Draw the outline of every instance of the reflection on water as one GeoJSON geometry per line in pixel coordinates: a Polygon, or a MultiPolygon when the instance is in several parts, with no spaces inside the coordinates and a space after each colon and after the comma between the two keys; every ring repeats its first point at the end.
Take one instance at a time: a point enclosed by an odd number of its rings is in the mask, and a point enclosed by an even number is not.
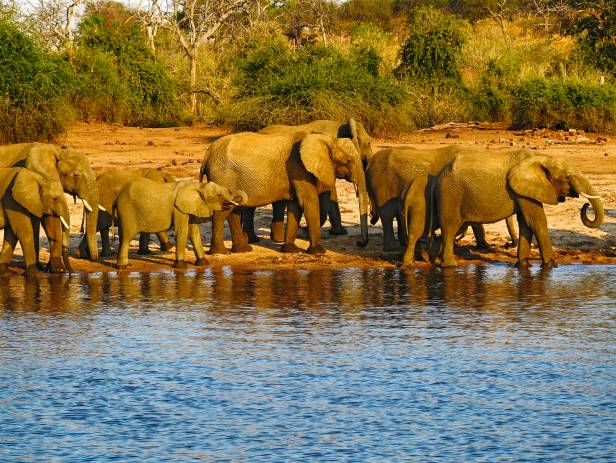
{"type": "Polygon", "coordinates": [[[507,266],[465,267],[447,273],[432,268],[409,273],[379,269],[255,271],[210,270],[200,273],[105,274],[68,278],[45,277],[39,284],[18,277],[0,280],[0,461],[321,461],[413,461],[526,460],[565,461],[591,458],[610,462],[616,451],[616,291],[614,266],[565,266],[546,273],[537,269],[525,275],[507,266]]]}

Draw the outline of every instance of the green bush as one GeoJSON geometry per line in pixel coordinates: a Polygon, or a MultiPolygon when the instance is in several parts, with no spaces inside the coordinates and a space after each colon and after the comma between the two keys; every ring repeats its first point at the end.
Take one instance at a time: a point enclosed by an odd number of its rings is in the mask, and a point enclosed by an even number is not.
{"type": "Polygon", "coordinates": [[[77,88],[76,77],[69,65],[58,58],[44,53],[37,45],[34,40],[9,21],[0,21],[0,143],[12,143],[28,141],[47,141],[64,132],[68,123],[75,118],[70,104],[72,96],[77,88]]]}
{"type": "Polygon", "coordinates": [[[582,81],[533,79],[522,82],[514,91],[513,116],[513,124],[519,128],[529,128],[542,127],[556,129],[578,128],[588,131],[600,131],[612,133],[616,130],[616,87],[608,84],[602,85],[582,81]]]}
{"type": "Polygon", "coordinates": [[[333,46],[309,45],[292,51],[283,40],[275,38],[250,44],[235,63],[237,93],[233,103],[220,110],[218,122],[226,123],[238,129],[256,129],[274,123],[298,124],[321,118],[342,119],[352,116],[360,120],[370,130],[377,133],[384,133],[407,129],[409,125],[402,107],[406,99],[404,89],[392,80],[379,75],[378,55],[370,49],[364,49],[348,56],[333,46]]]}
{"type": "Polygon", "coordinates": [[[512,92],[517,83],[519,66],[515,61],[499,59],[498,58],[488,61],[486,68],[475,85],[469,88],[469,96],[474,107],[474,115],[476,119],[495,121],[509,121],[512,99],[512,92]]]}
{"type": "Polygon", "coordinates": [[[163,65],[157,62],[146,44],[140,25],[136,23],[108,19],[98,13],[83,20],[80,24],[80,36],[75,63],[83,82],[82,91],[77,97],[79,114],[82,119],[150,126],[165,125],[176,122],[182,118],[182,111],[178,96],[180,90],[178,84],[171,78],[163,65]]]}
{"type": "Polygon", "coordinates": [[[468,39],[465,23],[453,16],[431,7],[422,7],[415,10],[410,17],[408,36],[400,52],[400,63],[396,70],[396,75],[400,78],[409,78],[415,80],[429,80],[435,85],[440,85],[444,83],[448,85],[459,83],[462,79],[460,69],[463,48],[468,39]]]}

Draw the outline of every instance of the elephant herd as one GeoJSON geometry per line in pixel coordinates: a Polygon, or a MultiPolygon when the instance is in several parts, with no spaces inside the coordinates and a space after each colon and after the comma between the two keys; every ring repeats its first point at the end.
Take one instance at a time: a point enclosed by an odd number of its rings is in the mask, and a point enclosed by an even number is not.
{"type": "Polygon", "coordinates": [[[329,216],[332,235],[348,233],[342,225],[335,186],[336,178],[353,182],[358,198],[360,225],[359,247],[367,246],[369,205],[372,224],[382,220],[384,251],[405,247],[402,266],[412,266],[416,259],[439,259],[441,267],[455,266],[453,247],[456,237],[472,226],[478,247],[487,247],[482,224],[506,220],[513,243],[518,245],[517,265],[526,268],[533,236],[537,239],[543,266],[555,266],[543,204],[556,204],[568,197],[587,197],[594,210],[594,220],[587,216],[588,203],[580,211],[583,224],[594,229],[600,226],[604,217],[603,202],[588,180],[567,160],[527,150],[489,151],[453,146],[423,149],[408,147],[387,148],[373,153],[370,137],[361,124],[352,119],[342,122],[322,120],[298,126],[273,125],[258,132],[244,132],[221,137],[210,145],[201,164],[199,181],[177,181],[170,175],[154,169],[108,170],[95,178],[86,155],[71,149],[37,143],[0,146],[0,228],[4,228],[4,241],[0,258],[0,273],[7,272],[17,240],[22,246],[27,276],[38,272],[38,237],[41,224],[50,244],[50,259],[46,269],[51,272],[71,271],[69,253],[70,216],[64,192],[82,199],[85,211],[85,233],[75,255],[98,260],[97,232],[101,233],[102,257],[112,253],[108,231],[117,224],[120,241],[117,264],[120,269],[128,265],[129,241],[139,233],[139,254],[148,253],[149,233],[156,233],[164,251],[173,247],[166,232],[174,228],[176,255],[174,267],[183,269],[186,243],[190,238],[198,266],[207,264],[198,225],[206,218],[213,219],[210,254],[251,251],[251,244],[259,240],[254,231],[254,208],[273,204],[271,239],[283,243],[281,252],[301,252],[295,243],[300,217],[305,216],[310,244],[306,252],[317,256],[326,252],[320,243],[321,227],[329,216]],[[223,241],[224,221],[228,222],[233,240],[230,252],[223,241]],[[519,229],[519,240],[512,225],[515,214],[519,229]],[[393,220],[398,223],[398,241],[394,236],[393,220]]]}

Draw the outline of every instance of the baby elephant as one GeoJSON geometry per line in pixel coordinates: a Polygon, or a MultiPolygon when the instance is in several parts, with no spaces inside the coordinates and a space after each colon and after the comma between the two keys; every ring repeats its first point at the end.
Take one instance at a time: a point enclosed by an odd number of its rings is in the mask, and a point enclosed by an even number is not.
{"type": "Polygon", "coordinates": [[[118,268],[128,267],[128,252],[130,240],[138,233],[157,233],[166,231],[173,226],[175,230],[176,244],[176,253],[175,268],[186,268],[184,259],[187,237],[190,237],[196,257],[195,265],[201,266],[207,264],[204,254],[199,227],[200,219],[212,216],[214,212],[231,209],[247,201],[247,194],[239,189],[233,191],[212,182],[202,183],[186,181],[162,183],[143,178],[128,183],[118,195],[114,208],[119,218],[119,227],[120,247],[117,263],[118,268]]]}

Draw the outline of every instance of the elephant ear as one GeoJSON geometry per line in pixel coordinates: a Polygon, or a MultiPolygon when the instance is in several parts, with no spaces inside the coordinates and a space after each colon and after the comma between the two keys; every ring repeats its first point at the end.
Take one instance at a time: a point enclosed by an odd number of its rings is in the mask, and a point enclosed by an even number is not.
{"type": "Polygon", "coordinates": [[[211,217],[213,212],[202,195],[199,189],[199,184],[194,182],[184,182],[178,189],[175,201],[175,207],[184,213],[198,217],[211,217]]]}
{"type": "Polygon", "coordinates": [[[15,177],[12,189],[12,195],[14,200],[36,217],[41,217],[43,214],[43,206],[41,198],[41,186],[43,185],[44,179],[42,176],[24,169],[19,171],[15,177]]]}
{"type": "Polygon", "coordinates": [[[302,162],[307,170],[312,174],[322,183],[329,186],[334,185],[335,181],[335,174],[334,165],[331,158],[331,147],[333,140],[330,136],[322,134],[309,134],[301,141],[300,150],[300,155],[302,162]]]}
{"type": "Polygon", "coordinates": [[[550,174],[548,166],[550,161],[547,156],[533,156],[522,161],[509,170],[508,177],[508,181],[510,186],[516,194],[533,199],[542,203],[553,205],[558,204],[558,195],[556,190],[550,181],[550,174]]]}
{"type": "Polygon", "coordinates": [[[34,143],[30,149],[25,162],[25,167],[31,171],[47,176],[57,177],[57,167],[56,167],[60,157],[58,152],[53,145],[38,143],[34,143]]]}
{"type": "Polygon", "coordinates": [[[355,147],[359,153],[361,151],[359,139],[358,132],[357,124],[354,118],[349,118],[348,123],[352,137],[351,138],[355,147]]]}

